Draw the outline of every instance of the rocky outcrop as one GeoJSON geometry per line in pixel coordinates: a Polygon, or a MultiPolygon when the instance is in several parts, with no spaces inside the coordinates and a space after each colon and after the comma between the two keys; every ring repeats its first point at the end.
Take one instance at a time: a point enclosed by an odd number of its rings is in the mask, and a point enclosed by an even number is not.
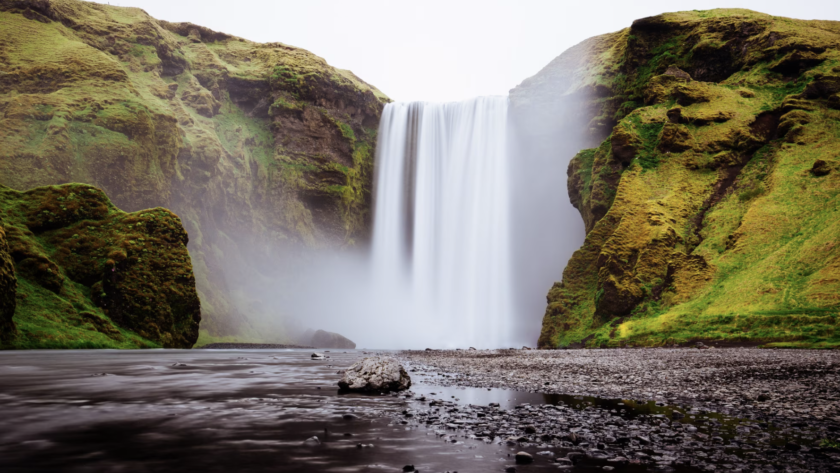
{"type": "Polygon", "coordinates": [[[313,335],[309,344],[316,348],[352,349],[356,349],[356,344],[345,337],[337,333],[329,332],[322,330],[317,330],[313,335]]]}
{"type": "Polygon", "coordinates": [[[374,392],[400,391],[408,389],[411,385],[410,377],[396,358],[385,356],[367,357],[355,363],[351,367],[344,371],[342,378],[338,383],[341,390],[351,391],[374,392]]]}
{"type": "MultiPolygon", "coordinates": [[[[15,329],[13,317],[15,311],[16,303],[15,294],[16,296],[17,282],[13,261],[9,253],[9,248],[4,229],[0,225],[0,340],[9,340],[13,336],[15,329]]],[[[0,224],[2,224],[2,218],[0,218],[0,224]]]]}
{"type": "Polygon", "coordinates": [[[116,208],[100,189],[87,185],[69,184],[43,187],[21,193],[0,185],[0,208],[6,238],[0,241],[0,288],[12,287],[11,306],[6,291],[0,291],[4,319],[11,323],[11,308],[18,331],[16,337],[6,337],[10,346],[20,348],[95,348],[99,347],[130,348],[157,346],[172,348],[189,348],[197,341],[201,310],[187,247],[188,238],[179,218],[167,209],[157,208],[125,213],[116,208]],[[7,278],[13,260],[19,286],[14,290],[14,272],[7,278]]]}
{"type": "Polygon", "coordinates": [[[840,187],[834,169],[840,140],[833,124],[840,108],[839,23],[789,20],[744,10],[671,13],[638,20],[628,29],[588,40],[566,53],[515,90],[511,106],[524,112],[555,82],[557,91],[591,91],[570,115],[582,114],[597,147],[580,151],[569,164],[569,196],[586,223],[587,239],[567,264],[562,280],[550,290],[539,345],[548,348],[582,343],[591,346],[656,345],[702,339],[781,343],[790,346],[832,346],[840,344],[837,322],[840,308],[840,247],[836,243],[840,187]]]}
{"type": "Polygon", "coordinates": [[[385,96],[346,70],[335,69],[312,53],[280,43],[260,44],[188,23],[170,23],[152,18],[143,11],[76,0],[17,0],[0,3],[4,28],[0,29],[0,183],[18,190],[69,182],[89,183],[103,189],[119,208],[132,211],[161,206],[177,212],[191,236],[190,249],[204,310],[203,333],[209,336],[236,335],[246,339],[272,341],[284,328],[261,325],[256,321],[278,319],[277,315],[256,300],[265,287],[286,287],[290,282],[277,273],[305,264],[308,249],[348,247],[367,240],[375,133],[385,96]]]}

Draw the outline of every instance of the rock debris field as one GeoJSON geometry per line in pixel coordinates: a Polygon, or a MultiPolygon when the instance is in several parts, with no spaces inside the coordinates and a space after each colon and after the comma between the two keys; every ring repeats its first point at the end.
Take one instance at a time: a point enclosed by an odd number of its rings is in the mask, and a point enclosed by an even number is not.
{"type": "Polygon", "coordinates": [[[413,376],[423,377],[425,383],[445,387],[498,388],[547,394],[545,403],[518,404],[509,409],[497,404],[467,405],[439,395],[406,393],[409,408],[393,418],[394,423],[425,426],[446,439],[473,438],[523,451],[521,456],[510,455],[520,465],[552,462],[561,468],[585,465],[611,470],[637,465],[667,471],[840,471],[840,351],[779,350],[734,348],[730,349],[643,349],[547,351],[529,350],[408,351],[398,354],[413,376]]]}

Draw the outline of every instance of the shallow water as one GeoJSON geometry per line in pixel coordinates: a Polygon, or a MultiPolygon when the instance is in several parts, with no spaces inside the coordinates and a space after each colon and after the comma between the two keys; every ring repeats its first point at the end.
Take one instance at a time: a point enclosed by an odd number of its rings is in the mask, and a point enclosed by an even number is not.
{"type": "MultiPolygon", "coordinates": [[[[332,358],[314,362],[307,350],[196,350],[88,351],[0,351],[0,471],[210,471],[357,472],[402,471],[403,465],[412,464],[421,471],[502,471],[514,461],[509,455],[521,449],[452,436],[442,437],[426,427],[394,424],[390,417],[407,406],[404,398],[337,393],[338,370],[365,355],[360,351],[326,353],[332,358]],[[315,435],[320,439],[318,445],[304,442],[315,435]]],[[[533,465],[518,466],[518,471],[556,470],[548,458],[538,457],[533,465]]],[[[414,391],[441,389],[425,385],[418,376],[414,391]]],[[[574,471],[593,471],[592,467],[581,465],[574,471]]]]}

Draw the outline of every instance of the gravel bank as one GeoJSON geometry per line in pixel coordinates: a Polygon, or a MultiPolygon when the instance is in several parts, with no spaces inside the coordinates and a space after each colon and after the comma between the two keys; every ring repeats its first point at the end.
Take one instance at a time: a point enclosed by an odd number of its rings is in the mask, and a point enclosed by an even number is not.
{"type": "Polygon", "coordinates": [[[531,350],[407,351],[400,354],[407,361],[432,367],[444,374],[438,381],[443,384],[482,387],[501,387],[525,391],[658,401],[673,405],[694,406],[741,417],[752,416],[779,417],[840,422],[840,351],[778,350],[747,348],[728,349],[624,349],[602,350],[531,350]]]}
{"type": "Polygon", "coordinates": [[[413,398],[414,409],[394,418],[395,423],[424,425],[445,438],[476,438],[515,450],[522,448],[540,454],[533,461],[554,462],[559,468],[579,466],[579,462],[608,469],[636,464],[666,471],[811,471],[840,472],[840,353],[825,351],[738,349],[633,349],[609,350],[533,351],[524,350],[400,352],[401,358],[410,365],[409,371],[436,385],[510,389],[564,395],[557,404],[519,405],[507,410],[495,405],[459,405],[449,399],[413,398]]]}

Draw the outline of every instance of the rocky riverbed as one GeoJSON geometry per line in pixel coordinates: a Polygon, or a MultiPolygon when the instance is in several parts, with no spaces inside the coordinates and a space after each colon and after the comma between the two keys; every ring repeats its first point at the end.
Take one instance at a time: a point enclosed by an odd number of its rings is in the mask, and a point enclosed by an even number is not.
{"type": "MultiPolygon", "coordinates": [[[[567,467],[584,460],[609,469],[640,465],[669,470],[796,471],[840,471],[840,450],[836,447],[840,436],[840,352],[825,351],[738,349],[636,349],[610,350],[533,351],[529,350],[401,352],[401,358],[410,365],[410,373],[446,391],[432,393],[409,393],[413,407],[394,417],[393,422],[427,425],[441,436],[483,439],[487,443],[517,447],[525,446],[538,449],[532,463],[551,462],[567,467]],[[496,391],[502,389],[544,393],[543,402],[467,404],[458,401],[457,386],[496,391]]],[[[509,391],[509,398],[517,395],[517,391],[509,391]]]]}

